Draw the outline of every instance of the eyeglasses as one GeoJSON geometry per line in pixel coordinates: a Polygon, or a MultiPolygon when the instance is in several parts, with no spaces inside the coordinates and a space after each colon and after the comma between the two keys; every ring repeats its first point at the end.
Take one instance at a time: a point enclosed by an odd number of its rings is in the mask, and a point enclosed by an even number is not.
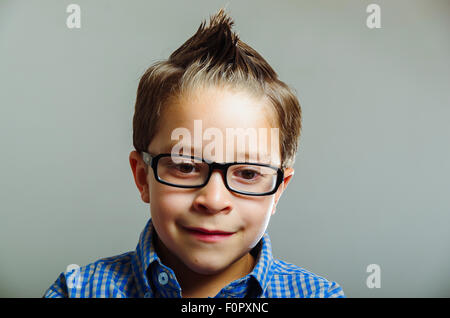
{"type": "Polygon", "coordinates": [[[241,194],[253,196],[262,196],[274,194],[282,182],[284,177],[283,169],[266,164],[240,162],[224,163],[208,162],[201,158],[184,155],[162,154],[153,156],[146,152],[142,152],[143,159],[146,164],[152,167],[156,180],[161,183],[167,185],[182,188],[200,188],[205,186],[208,182],[214,170],[219,170],[223,172],[225,185],[228,190],[241,194]]]}

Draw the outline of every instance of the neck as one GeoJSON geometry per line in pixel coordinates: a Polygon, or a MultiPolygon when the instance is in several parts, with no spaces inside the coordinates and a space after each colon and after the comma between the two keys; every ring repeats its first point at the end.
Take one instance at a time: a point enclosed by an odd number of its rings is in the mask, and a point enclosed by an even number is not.
{"type": "Polygon", "coordinates": [[[162,262],[173,270],[180,285],[182,292],[182,297],[199,297],[204,298],[209,297],[213,297],[224,287],[235,280],[245,276],[251,272],[255,265],[255,258],[249,253],[248,253],[222,271],[208,275],[198,273],[193,271],[184,264],[179,258],[172,254],[158,238],[156,246],[157,252],[162,262]]]}

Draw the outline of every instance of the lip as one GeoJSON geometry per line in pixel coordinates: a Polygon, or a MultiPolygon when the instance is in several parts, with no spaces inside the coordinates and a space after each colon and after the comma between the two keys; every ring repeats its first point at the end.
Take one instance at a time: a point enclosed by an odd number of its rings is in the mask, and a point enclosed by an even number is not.
{"type": "Polygon", "coordinates": [[[197,239],[201,241],[208,242],[219,242],[224,240],[232,236],[235,232],[228,232],[220,230],[211,230],[203,228],[191,227],[185,227],[185,230],[191,235],[197,239]]]}

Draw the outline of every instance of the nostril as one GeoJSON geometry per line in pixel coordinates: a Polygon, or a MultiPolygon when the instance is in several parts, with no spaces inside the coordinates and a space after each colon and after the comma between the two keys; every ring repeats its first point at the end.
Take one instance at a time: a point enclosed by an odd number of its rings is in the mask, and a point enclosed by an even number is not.
{"type": "Polygon", "coordinates": [[[227,213],[232,210],[231,205],[227,200],[214,201],[208,201],[203,197],[198,197],[194,202],[193,207],[194,205],[194,210],[200,213],[207,214],[227,213]]]}

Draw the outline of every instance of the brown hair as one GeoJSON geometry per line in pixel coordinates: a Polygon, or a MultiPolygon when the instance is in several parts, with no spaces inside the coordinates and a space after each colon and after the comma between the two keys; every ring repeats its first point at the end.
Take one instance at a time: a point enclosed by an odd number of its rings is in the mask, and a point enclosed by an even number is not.
{"type": "Polygon", "coordinates": [[[268,98],[273,109],[276,124],[279,128],[280,141],[281,161],[283,167],[292,167],[294,162],[301,130],[301,108],[296,96],[286,84],[278,79],[278,75],[259,53],[242,41],[238,37],[231,29],[234,23],[230,17],[225,14],[222,8],[210,20],[209,26],[205,28],[205,21],[203,21],[195,34],[169,56],[167,60],[157,62],[150,66],[143,75],[138,85],[133,122],[133,145],[138,152],[146,151],[149,144],[156,133],[162,109],[174,98],[179,97],[193,88],[209,85],[226,87],[238,89],[244,89],[258,96],[268,98]]]}

